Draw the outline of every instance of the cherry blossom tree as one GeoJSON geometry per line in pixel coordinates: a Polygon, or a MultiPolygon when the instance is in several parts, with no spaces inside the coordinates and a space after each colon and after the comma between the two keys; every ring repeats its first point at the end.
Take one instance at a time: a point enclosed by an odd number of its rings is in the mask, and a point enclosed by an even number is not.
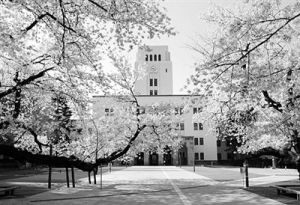
{"type": "Polygon", "coordinates": [[[204,94],[209,102],[214,101],[216,106],[212,114],[217,122],[215,127],[219,127],[219,133],[224,136],[230,136],[234,138],[239,146],[238,151],[244,153],[257,153],[285,154],[289,153],[299,165],[300,158],[299,117],[299,102],[300,96],[299,85],[299,31],[300,15],[299,11],[300,5],[298,1],[268,1],[249,0],[244,2],[239,9],[232,11],[216,7],[206,18],[208,22],[217,26],[217,33],[215,37],[208,39],[200,46],[193,47],[202,57],[194,73],[188,81],[194,92],[204,94]]]}
{"type": "MultiPolygon", "coordinates": [[[[0,68],[0,99],[1,103],[0,136],[0,153],[19,159],[27,160],[39,164],[51,164],[55,166],[74,166],[84,170],[92,170],[98,163],[84,160],[75,153],[68,153],[69,147],[76,147],[80,142],[79,131],[70,132],[62,121],[53,116],[57,108],[53,105],[53,98],[60,96],[65,100],[64,104],[72,109],[72,114],[81,118],[87,117],[91,95],[96,92],[108,93],[111,88],[111,80],[105,73],[102,62],[103,59],[121,50],[130,51],[134,46],[142,44],[143,39],[163,35],[174,35],[173,29],[170,25],[170,20],[165,14],[158,1],[143,0],[138,2],[129,0],[112,0],[108,1],[98,0],[83,0],[75,1],[71,0],[43,1],[28,0],[24,1],[15,0],[13,1],[1,1],[0,6],[0,68]],[[69,140],[61,140],[53,146],[56,156],[49,156],[50,139],[59,130],[69,131],[64,134],[69,140]]],[[[141,128],[136,131],[138,136],[141,128]]],[[[82,133],[89,133],[85,129],[82,133]]],[[[107,162],[111,158],[105,158],[107,162]]]]}

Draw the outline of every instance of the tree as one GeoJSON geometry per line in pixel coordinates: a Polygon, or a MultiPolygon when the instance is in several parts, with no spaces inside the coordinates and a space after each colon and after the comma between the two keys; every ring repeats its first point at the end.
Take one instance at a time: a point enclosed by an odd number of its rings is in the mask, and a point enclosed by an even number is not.
{"type": "Polygon", "coordinates": [[[299,101],[300,97],[299,82],[299,31],[300,15],[299,11],[300,5],[298,1],[286,2],[266,0],[262,1],[250,0],[242,4],[238,11],[231,11],[218,8],[207,17],[208,22],[216,24],[220,29],[217,36],[209,41],[209,46],[194,47],[202,56],[202,60],[198,65],[195,73],[189,81],[195,88],[195,92],[205,93],[207,98],[216,100],[219,108],[214,110],[214,115],[218,121],[220,127],[226,129],[220,132],[225,134],[230,129],[235,132],[235,136],[241,140],[239,150],[243,153],[261,153],[267,151],[272,154],[288,153],[293,156],[298,164],[300,159],[299,122],[299,101]],[[251,112],[256,114],[255,119],[238,123],[242,113],[251,112]],[[233,116],[237,117],[232,120],[233,116]]]}
{"type": "MultiPolygon", "coordinates": [[[[142,44],[143,39],[163,35],[174,35],[173,30],[170,26],[170,20],[165,14],[158,1],[151,1],[147,0],[138,2],[132,1],[110,0],[112,1],[92,0],[66,1],[62,0],[54,1],[36,1],[30,0],[22,1],[16,0],[14,1],[1,1],[0,6],[0,39],[1,91],[0,89],[1,110],[6,111],[1,113],[0,132],[0,154],[4,154],[18,159],[29,160],[34,163],[47,164],[51,163],[55,166],[74,166],[84,170],[90,170],[96,165],[92,163],[86,163],[75,156],[61,155],[50,157],[45,154],[49,148],[49,137],[55,127],[64,125],[51,117],[55,111],[52,100],[57,95],[63,97],[71,108],[74,115],[84,116],[88,109],[91,94],[100,91],[106,93],[110,88],[110,81],[103,70],[102,59],[121,50],[130,50],[133,46],[142,44]],[[7,145],[8,140],[13,145],[7,145]]],[[[60,146],[57,151],[59,154],[60,146]]]]}
{"type": "MultiPolygon", "coordinates": [[[[65,125],[69,119],[65,99],[60,96],[55,97],[55,101],[60,102],[51,109],[57,113],[54,117],[53,123],[49,127],[51,128],[50,137],[43,138],[46,149],[39,149],[39,146],[27,137],[22,137],[18,146],[25,148],[33,153],[40,152],[33,159],[41,157],[45,159],[49,154],[49,143],[53,145],[53,149],[56,153],[55,162],[57,166],[75,166],[83,170],[90,172],[96,170],[98,165],[105,164],[126,155],[134,156],[139,152],[155,150],[162,153],[167,146],[177,150],[181,145],[181,138],[179,135],[177,124],[182,121],[181,116],[176,114],[174,105],[157,103],[146,108],[144,113],[145,108],[141,107],[137,98],[134,93],[133,89],[135,81],[134,75],[134,71],[130,71],[130,66],[124,58],[121,60],[115,60],[118,71],[111,76],[112,81],[115,82],[115,87],[118,85],[124,89],[117,88],[119,95],[109,96],[101,101],[106,101],[105,107],[114,107],[108,110],[107,115],[95,116],[88,114],[85,115],[81,124],[79,119],[76,126],[82,125],[80,133],[72,131],[67,134],[68,140],[65,140],[64,135],[57,135],[57,129],[65,125]],[[72,163],[66,161],[66,159],[70,159],[72,163]]],[[[41,138],[44,136],[36,136],[41,138]]]]}

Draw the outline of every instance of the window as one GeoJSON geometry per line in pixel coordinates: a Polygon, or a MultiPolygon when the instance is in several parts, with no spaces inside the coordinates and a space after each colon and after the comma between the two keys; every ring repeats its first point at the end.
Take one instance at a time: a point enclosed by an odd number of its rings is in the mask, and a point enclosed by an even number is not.
{"type": "Polygon", "coordinates": [[[180,107],[179,110],[179,114],[182,115],[183,113],[183,107],[180,107]]]}
{"type": "Polygon", "coordinates": [[[227,159],[229,160],[233,160],[233,156],[232,153],[227,153],[227,159]]]}
{"type": "Polygon", "coordinates": [[[158,57],[158,61],[161,61],[161,55],[159,53],[158,57]]]}
{"type": "Polygon", "coordinates": [[[204,139],[203,138],[199,138],[199,143],[200,145],[204,145],[204,139]]]}
{"type": "Polygon", "coordinates": [[[193,123],[194,125],[194,130],[198,130],[198,123],[193,123]]]}
{"type": "Polygon", "coordinates": [[[194,107],[193,110],[193,114],[196,114],[202,112],[202,108],[200,107],[194,107]]]}
{"type": "Polygon", "coordinates": [[[158,91],[156,90],[154,90],[154,95],[158,95],[158,91]]]}
{"type": "Polygon", "coordinates": [[[180,130],[184,130],[184,123],[180,123],[180,130]]]}
{"type": "Polygon", "coordinates": [[[199,153],[195,152],[194,154],[195,158],[194,157],[195,162],[197,160],[199,160],[199,153]]]}
{"type": "Polygon", "coordinates": [[[154,61],[157,61],[157,55],[155,53],[154,57],[154,61]]]}
{"type": "Polygon", "coordinates": [[[194,145],[198,145],[199,143],[198,142],[198,138],[194,138],[194,145]]]}
{"type": "Polygon", "coordinates": [[[156,79],[154,79],[154,86],[157,86],[158,84],[158,80],[156,79]]]}
{"type": "Polygon", "coordinates": [[[222,160],[222,154],[221,153],[217,153],[217,158],[218,160],[222,160]]]}
{"type": "Polygon", "coordinates": [[[105,110],[105,116],[112,116],[113,114],[113,108],[105,108],[104,112],[105,110]]]}
{"type": "Polygon", "coordinates": [[[200,160],[204,160],[204,153],[202,151],[200,154],[200,160]]]}
{"type": "Polygon", "coordinates": [[[150,96],[154,95],[153,94],[153,90],[150,90],[150,96]]]}
{"type": "Polygon", "coordinates": [[[144,107],[140,107],[137,109],[137,113],[140,114],[145,114],[145,108],[144,107]]]}
{"type": "Polygon", "coordinates": [[[145,56],[145,61],[148,61],[148,55],[145,56]]]}
{"type": "Polygon", "coordinates": [[[193,123],[194,127],[194,130],[203,130],[203,124],[201,123],[193,123]]]}
{"type": "Polygon", "coordinates": [[[179,114],[180,115],[184,114],[183,113],[183,108],[181,107],[179,108],[175,108],[175,115],[179,114]]]}
{"type": "MultiPolygon", "coordinates": [[[[93,132],[92,128],[88,128],[88,133],[91,135],[93,132]]],[[[80,131],[78,130],[76,131],[79,131],[79,134],[81,133],[82,129],[80,131]]]]}
{"type": "Polygon", "coordinates": [[[158,79],[156,78],[152,79],[151,77],[150,82],[150,86],[157,86],[158,84],[158,79]]]}
{"type": "Polygon", "coordinates": [[[231,146],[231,141],[230,140],[226,140],[226,145],[227,147],[231,146]]]}
{"type": "Polygon", "coordinates": [[[202,123],[198,123],[199,125],[199,130],[203,130],[203,124],[202,123]]]}
{"type": "Polygon", "coordinates": [[[152,61],[152,54],[150,54],[150,61],[152,61]]]}
{"type": "Polygon", "coordinates": [[[217,147],[221,147],[221,140],[217,140],[217,147]]]}
{"type": "Polygon", "coordinates": [[[180,130],[184,130],[184,123],[178,123],[177,126],[178,129],[180,130]]]}

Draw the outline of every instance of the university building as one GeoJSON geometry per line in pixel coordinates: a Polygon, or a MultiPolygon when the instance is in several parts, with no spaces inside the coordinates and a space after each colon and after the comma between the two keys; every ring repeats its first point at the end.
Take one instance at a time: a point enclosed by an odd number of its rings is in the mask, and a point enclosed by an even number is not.
{"type": "MultiPolygon", "coordinates": [[[[142,66],[145,70],[146,73],[136,82],[135,89],[135,93],[139,103],[141,106],[146,107],[158,102],[176,104],[178,114],[182,114],[183,120],[179,127],[184,143],[183,147],[179,150],[172,150],[168,153],[164,154],[150,153],[139,153],[132,163],[136,165],[189,165],[214,162],[221,159],[226,159],[225,153],[218,153],[218,148],[217,144],[216,132],[208,128],[207,121],[203,122],[193,121],[193,115],[202,112],[202,107],[195,105],[183,113],[183,107],[188,100],[200,100],[200,96],[180,95],[173,95],[173,72],[170,54],[167,46],[150,46],[146,49],[141,47],[138,51],[135,66],[137,67],[142,66]]],[[[94,113],[99,116],[107,114],[111,110],[106,105],[107,96],[98,96],[94,96],[94,113]]]]}

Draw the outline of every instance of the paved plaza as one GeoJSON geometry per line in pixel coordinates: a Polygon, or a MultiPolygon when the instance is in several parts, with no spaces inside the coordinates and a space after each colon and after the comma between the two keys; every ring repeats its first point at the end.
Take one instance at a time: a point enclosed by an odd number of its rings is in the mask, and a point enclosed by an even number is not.
{"type": "MultiPolygon", "coordinates": [[[[89,184],[84,172],[76,172],[77,179],[76,188],[67,188],[62,179],[54,183],[53,187],[50,191],[46,187],[47,175],[39,173],[29,176],[24,176],[6,179],[0,177],[2,184],[11,184],[21,186],[20,190],[16,190],[15,196],[11,197],[0,197],[0,204],[37,204],[53,204],[57,205],[62,204],[126,204],[130,205],[141,204],[153,205],[160,204],[188,205],[195,204],[262,204],[266,205],[293,204],[298,204],[295,198],[288,196],[277,196],[275,188],[270,188],[270,185],[281,183],[298,183],[297,179],[298,175],[296,170],[286,169],[265,169],[249,168],[250,184],[250,188],[246,189],[243,188],[243,175],[240,174],[238,167],[229,168],[223,167],[197,167],[194,173],[192,167],[156,166],[133,166],[133,167],[114,169],[111,173],[105,172],[102,177],[102,190],[99,183],[101,179],[99,175],[97,177],[97,185],[89,184]],[[24,183],[29,191],[24,194],[24,183]],[[30,193],[31,188],[39,191],[30,193]]],[[[64,176],[64,173],[57,172],[55,177],[64,176]]]]}

